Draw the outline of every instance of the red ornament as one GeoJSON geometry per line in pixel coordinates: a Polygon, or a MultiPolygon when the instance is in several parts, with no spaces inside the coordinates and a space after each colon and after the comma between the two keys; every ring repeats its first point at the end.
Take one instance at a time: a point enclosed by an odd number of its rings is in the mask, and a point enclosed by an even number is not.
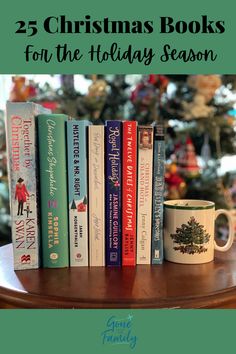
{"type": "Polygon", "coordinates": [[[193,177],[198,175],[199,173],[199,167],[197,161],[197,159],[194,146],[190,137],[187,137],[186,142],[184,148],[182,152],[178,158],[178,163],[180,172],[188,177],[193,177]]]}
{"type": "Polygon", "coordinates": [[[169,79],[166,76],[162,75],[154,74],[150,74],[149,77],[148,82],[153,85],[160,90],[161,93],[165,92],[169,83],[169,79]]]}
{"type": "Polygon", "coordinates": [[[168,189],[167,199],[178,199],[184,197],[184,196],[186,192],[186,184],[184,180],[178,173],[178,169],[176,164],[175,163],[171,163],[170,165],[166,167],[165,179],[168,189]]]}

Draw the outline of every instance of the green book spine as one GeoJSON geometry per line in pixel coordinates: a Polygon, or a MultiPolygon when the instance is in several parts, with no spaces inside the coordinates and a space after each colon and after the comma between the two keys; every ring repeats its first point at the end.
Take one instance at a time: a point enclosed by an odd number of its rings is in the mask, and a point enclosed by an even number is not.
{"type": "Polygon", "coordinates": [[[48,115],[38,115],[38,122],[39,157],[40,171],[40,185],[41,207],[42,246],[42,253],[43,267],[56,268],[65,267],[69,266],[68,223],[67,194],[67,173],[66,150],[66,131],[65,127],[68,116],[61,114],[50,114],[48,115]]]}

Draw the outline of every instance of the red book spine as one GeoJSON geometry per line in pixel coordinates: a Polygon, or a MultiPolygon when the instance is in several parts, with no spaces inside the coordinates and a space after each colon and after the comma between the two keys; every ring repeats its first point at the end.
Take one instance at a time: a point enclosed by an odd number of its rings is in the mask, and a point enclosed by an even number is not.
{"type": "Polygon", "coordinates": [[[136,266],[136,206],[137,201],[136,196],[137,172],[137,122],[133,121],[124,121],[123,124],[123,162],[122,195],[122,266],[136,266]]]}

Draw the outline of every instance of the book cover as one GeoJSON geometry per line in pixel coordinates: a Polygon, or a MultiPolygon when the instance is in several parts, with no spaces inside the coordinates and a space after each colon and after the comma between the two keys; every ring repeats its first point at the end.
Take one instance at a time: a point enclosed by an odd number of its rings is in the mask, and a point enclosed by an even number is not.
{"type": "Polygon", "coordinates": [[[137,264],[151,264],[151,237],[152,215],[152,188],[153,156],[153,127],[140,126],[138,129],[138,180],[137,187],[138,191],[137,202],[137,264]]]}
{"type": "Polygon", "coordinates": [[[90,124],[89,121],[83,120],[80,121],[72,120],[67,122],[68,162],[68,186],[69,210],[70,258],[70,266],[88,266],[88,194],[87,171],[87,128],[90,124]]]}
{"type": "Polygon", "coordinates": [[[89,146],[88,150],[89,180],[89,262],[90,266],[105,266],[105,205],[104,196],[105,196],[104,185],[104,126],[95,125],[93,126],[89,126],[88,131],[89,132],[88,136],[89,146]]]}
{"type": "Polygon", "coordinates": [[[122,147],[123,151],[122,156],[122,266],[136,266],[136,216],[137,212],[136,207],[136,202],[137,166],[137,121],[123,121],[123,142],[122,147]]]}
{"type": "Polygon", "coordinates": [[[37,166],[37,139],[35,117],[40,113],[50,113],[50,111],[45,109],[39,105],[32,103],[16,103],[8,102],[6,107],[7,111],[7,117],[6,121],[7,131],[7,142],[8,160],[9,182],[12,228],[12,235],[14,262],[14,269],[17,270],[38,268],[40,264],[40,254],[39,250],[40,244],[40,233],[39,212],[37,166]]]}
{"type": "Polygon", "coordinates": [[[105,201],[105,218],[106,236],[105,240],[106,258],[106,266],[121,266],[121,145],[122,121],[107,121],[105,129],[105,201]]]}
{"type": "Polygon", "coordinates": [[[67,179],[66,146],[66,129],[65,124],[67,120],[67,116],[63,114],[52,114],[48,115],[38,115],[38,122],[39,157],[40,177],[41,216],[42,238],[42,249],[43,267],[56,268],[69,266],[68,226],[67,179]]]}
{"type": "Polygon", "coordinates": [[[154,146],[153,169],[153,205],[152,214],[153,212],[152,221],[152,255],[151,253],[152,260],[152,264],[161,264],[163,261],[163,212],[164,190],[164,182],[165,160],[165,146],[163,126],[162,125],[158,125],[154,127],[154,146]]]}

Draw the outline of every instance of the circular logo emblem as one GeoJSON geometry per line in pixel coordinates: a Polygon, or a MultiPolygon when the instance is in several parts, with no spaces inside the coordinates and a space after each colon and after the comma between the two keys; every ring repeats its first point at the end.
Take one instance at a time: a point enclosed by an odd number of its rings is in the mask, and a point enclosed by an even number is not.
{"type": "Polygon", "coordinates": [[[54,260],[58,259],[58,254],[56,253],[51,253],[50,255],[50,259],[54,260]]]}

